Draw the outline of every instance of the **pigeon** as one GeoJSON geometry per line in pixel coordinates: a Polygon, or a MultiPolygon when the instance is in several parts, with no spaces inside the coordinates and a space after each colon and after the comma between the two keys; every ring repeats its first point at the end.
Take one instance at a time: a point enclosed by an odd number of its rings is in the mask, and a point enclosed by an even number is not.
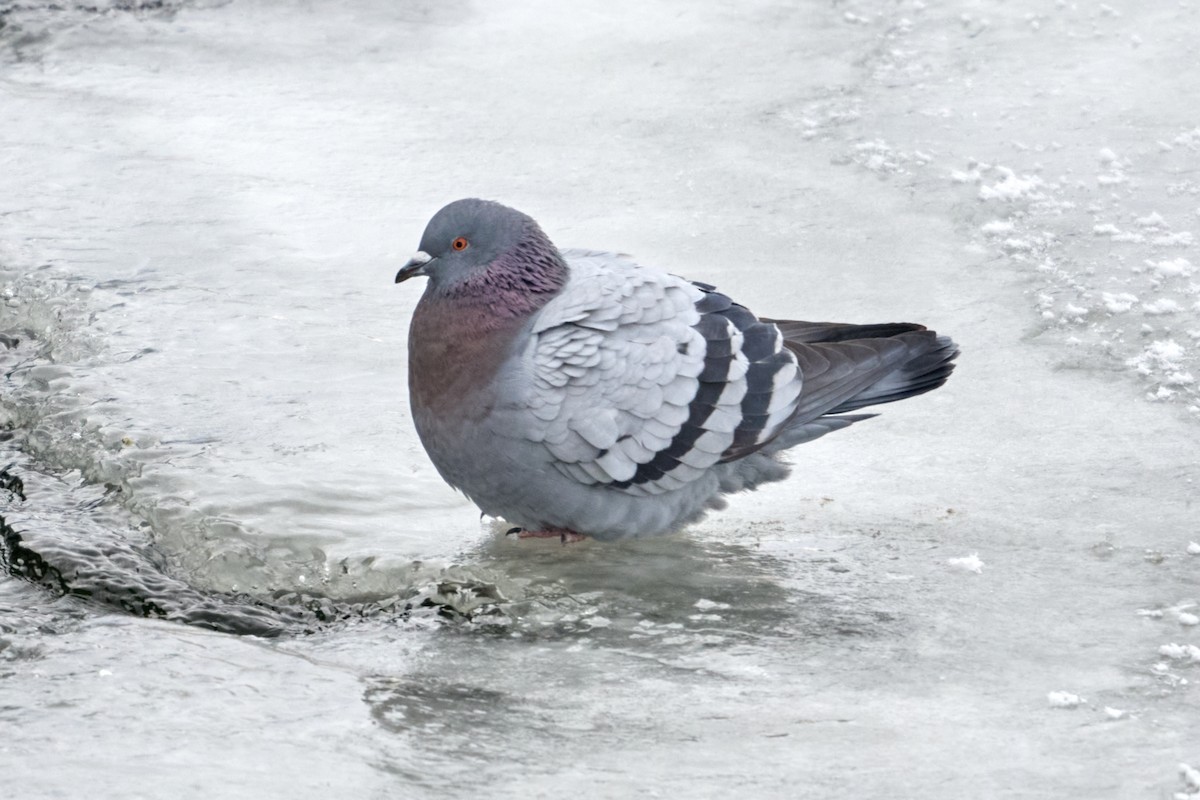
{"type": "Polygon", "coordinates": [[[726,505],[724,496],[786,478],[791,468],[780,457],[788,449],[876,415],[849,413],[927,392],[945,383],[960,351],[951,339],[912,323],[852,324],[762,319],[712,286],[637,264],[628,256],[593,250],[559,250],[530,216],[495,202],[463,198],[444,207],[428,223],[416,254],[396,273],[396,284],[421,275],[429,280],[412,316],[409,334],[409,385],[412,417],[421,442],[440,475],[488,515],[504,519],[523,537],[611,540],[669,534],[726,505]]]}

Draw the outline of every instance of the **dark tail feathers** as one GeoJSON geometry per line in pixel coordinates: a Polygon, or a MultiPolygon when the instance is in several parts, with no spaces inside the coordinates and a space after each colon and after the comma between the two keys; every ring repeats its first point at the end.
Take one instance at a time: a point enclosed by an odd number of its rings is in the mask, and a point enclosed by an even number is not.
{"type": "Polygon", "coordinates": [[[798,416],[797,422],[826,414],[840,414],[872,405],[893,402],[924,393],[942,385],[954,369],[959,348],[948,336],[940,336],[921,325],[910,323],[888,323],[863,325],[777,320],[762,320],[773,322],[785,336],[785,345],[796,354],[803,374],[807,377],[806,362],[817,361],[824,363],[832,355],[848,355],[850,350],[875,351],[876,357],[890,365],[879,364],[883,369],[865,371],[876,373],[866,383],[852,388],[843,383],[852,393],[834,393],[832,381],[828,387],[822,379],[823,369],[813,370],[815,386],[806,385],[801,395],[825,396],[834,403],[820,410],[812,406],[798,416]]]}

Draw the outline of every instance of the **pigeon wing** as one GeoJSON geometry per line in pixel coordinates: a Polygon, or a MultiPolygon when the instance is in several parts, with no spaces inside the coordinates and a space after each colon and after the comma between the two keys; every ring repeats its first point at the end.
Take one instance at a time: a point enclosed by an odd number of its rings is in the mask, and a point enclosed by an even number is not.
{"type": "Polygon", "coordinates": [[[599,485],[638,496],[661,494],[697,480],[739,443],[759,446],[775,436],[795,411],[800,388],[795,359],[778,330],[708,287],[640,266],[614,254],[566,251],[572,272],[566,287],[535,317],[523,359],[522,399],[533,422],[521,434],[547,448],[555,468],[584,485],[599,485]]]}

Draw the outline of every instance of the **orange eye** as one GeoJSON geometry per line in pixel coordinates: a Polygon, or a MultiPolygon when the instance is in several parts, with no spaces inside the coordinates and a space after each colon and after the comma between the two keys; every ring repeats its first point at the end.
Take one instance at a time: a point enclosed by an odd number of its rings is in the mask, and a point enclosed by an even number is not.
{"type": "Polygon", "coordinates": [[[451,245],[453,250],[458,251],[465,250],[468,246],[468,242],[466,238],[460,236],[453,240],[451,245]]]}

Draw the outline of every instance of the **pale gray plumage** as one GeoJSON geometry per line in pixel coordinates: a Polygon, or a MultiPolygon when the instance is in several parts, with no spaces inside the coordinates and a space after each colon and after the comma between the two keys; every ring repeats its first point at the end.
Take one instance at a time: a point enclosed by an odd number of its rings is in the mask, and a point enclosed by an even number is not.
{"type": "Polygon", "coordinates": [[[958,352],[952,341],[914,324],[850,325],[760,319],[711,287],[638,265],[625,257],[597,251],[558,251],[530,217],[496,203],[462,199],[441,209],[428,224],[417,255],[396,274],[397,283],[419,274],[430,278],[410,327],[410,391],[414,420],[424,446],[441,475],[488,513],[529,531],[582,534],[606,540],[671,532],[724,505],[722,495],[784,478],[789,468],[777,458],[782,451],[864,419],[870,415],[827,416],[908,397],[942,385],[958,352]]]}

